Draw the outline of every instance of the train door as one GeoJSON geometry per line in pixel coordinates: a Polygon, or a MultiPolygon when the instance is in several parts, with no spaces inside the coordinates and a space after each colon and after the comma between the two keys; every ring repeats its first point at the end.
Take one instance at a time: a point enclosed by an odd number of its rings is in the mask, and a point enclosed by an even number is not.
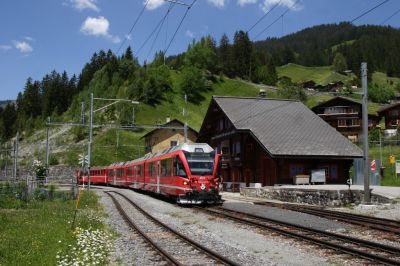
{"type": "Polygon", "coordinates": [[[157,193],[160,193],[160,170],[161,166],[160,165],[160,161],[157,161],[157,173],[156,171],[157,179],[157,193]]]}
{"type": "Polygon", "coordinates": [[[137,189],[137,177],[138,175],[137,170],[137,166],[134,166],[133,169],[133,173],[134,185],[134,189],[137,189]]]}

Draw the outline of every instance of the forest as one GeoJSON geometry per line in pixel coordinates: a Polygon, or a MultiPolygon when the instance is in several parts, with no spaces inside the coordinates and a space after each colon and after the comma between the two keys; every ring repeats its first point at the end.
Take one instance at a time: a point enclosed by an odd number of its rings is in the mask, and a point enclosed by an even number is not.
{"type": "MultiPolygon", "coordinates": [[[[78,75],[68,75],[65,71],[60,73],[54,70],[39,80],[27,78],[24,88],[15,101],[0,106],[0,136],[1,142],[7,141],[19,131],[22,135],[30,135],[35,129],[43,127],[47,117],[59,117],[67,113],[71,119],[79,120],[81,103],[91,92],[100,97],[119,98],[127,98],[154,106],[165,100],[172,87],[172,72],[177,73],[180,98],[186,96],[187,100],[194,103],[201,101],[201,93],[212,89],[213,84],[223,77],[244,79],[251,82],[280,87],[277,94],[283,97],[305,100],[305,95],[300,84],[293,84],[289,78],[278,80],[276,67],[292,63],[308,66],[332,66],[332,70],[341,73],[350,69],[358,78],[360,63],[367,60],[370,74],[376,71],[384,72],[390,77],[400,77],[400,29],[378,26],[355,26],[349,23],[342,23],[316,26],[279,38],[272,38],[252,43],[245,31],[236,31],[231,41],[225,33],[217,42],[212,36],[206,36],[197,41],[193,41],[184,53],[166,57],[161,51],[155,54],[153,61],[140,64],[129,46],[122,55],[116,55],[111,50],[95,52],[78,75]]],[[[389,91],[371,83],[371,95],[373,100],[383,103],[394,95],[394,91],[389,91]]],[[[111,108],[109,112],[110,119],[122,123],[129,121],[130,115],[116,115],[111,108]]]]}

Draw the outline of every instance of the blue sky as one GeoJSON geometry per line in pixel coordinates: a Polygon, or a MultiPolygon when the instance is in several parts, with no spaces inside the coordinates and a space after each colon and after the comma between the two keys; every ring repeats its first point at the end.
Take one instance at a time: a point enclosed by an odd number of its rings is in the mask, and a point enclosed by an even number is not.
{"type": "MultiPolygon", "coordinates": [[[[79,73],[83,66],[90,58],[93,53],[101,49],[117,51],[123,40],[127,38],[122,50],[131,44],[135,55],[142,61],[146,59],[150,60],[156,50],[163,50],[166,46],[186,10],[185,6],[177,5],[172,9],[163,26],[152,50],[150,48],[153,41],[151,39],[137,55],[138,50],[158,22],[165,14],[169,4],[162,0],[150,0],[145,11],[130,35],[126,35],[147,0],[1,0],[0,8],[0,100],[14,99],[23,88],[28,77],[38,80],[54,69],[59,72],[66,70],[70,75],[79,73]]],[[[184,52],[192,39],[208,34],[219,40],[223,33],[227,33],[231,39],[235,31],[240,29],[247,30],[266,12],[279,2],[279,5],[259,24],[250,33],[250,37],[253,38],[287,9],[292,9],[280,20],[259,37],[258,40],[268,37],[279,37],[314,25],[352,20],[360,14],[378,4],[384,0],[301,0],[293,7],[295,0],[198,0],[190,10],[168,51],[169,55],[184,52]]],[[[379,24],[400,8],[400,0],[391,0],[380,7],[358,20],[354,24],[379,24]]],[[[384,24],[400,28],[400,13],[384,24]]],[[[191,4],[192,0],[179,0],[178,1],[191,4]]]]}

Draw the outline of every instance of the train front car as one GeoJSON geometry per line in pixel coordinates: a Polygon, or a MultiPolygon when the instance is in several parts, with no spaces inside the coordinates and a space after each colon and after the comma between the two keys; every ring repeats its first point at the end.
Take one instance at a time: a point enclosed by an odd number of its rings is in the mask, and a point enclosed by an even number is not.
{"type": "Polygon", "coordinates": [[[213,149],[208,144],[198,143],[196,144],[183,144],[181,150],[182,152],[179,157],[183,160],[177,162],[176,169],[184,175],[186,175],[188,180],[183,184],[189,188],[185,194],[178,196],[177,201],[180,204],[218,204],[222,203],[221,197],[219,194],[219,178],[216,173],[218,162],[218,157],[213,149]],[[184,170],[187,174],[183,172],[184,170]]]}

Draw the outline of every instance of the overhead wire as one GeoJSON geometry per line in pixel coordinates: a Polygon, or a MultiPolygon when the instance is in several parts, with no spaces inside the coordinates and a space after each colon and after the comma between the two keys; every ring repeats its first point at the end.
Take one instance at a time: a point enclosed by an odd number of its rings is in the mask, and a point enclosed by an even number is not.
{"type": "Polygon", "coordinates": [[[269,14],[279,5],[281,4],[282,0],[281,0],[276,4],[266,13],[254,24],[247,30],[247,34],[248,33],[256,26],[269,14]]]}
{"type": "Polygon", "coordinates": [[[117,52],[118,55],[120,51],[123,46],[127,40],[129,38],[126,36],[129,36],[138,22],[145,10],[150,0],[147,0],[144,5],[135,21],[131,27],[128,33],[125,37],[118,49],[117,52]]]}
{"type": "Polygon", "coordinates": [[[390,1],[388,0],[386,0],[384,1],[370,9],[366,11],[349,22],[352,23],[357,20],[369,13],[381,6],[386,3],[390,1]]]}
{"type": "Polygon", "coordinates": [[[297,0],[294,4],[289,7],[276,19],[260,32],[253,38],[253,40],[257,39],[257,38],[271,27],[285,15],[294,7],[296,6],[299,1],[300,0],[297,0]]]}
{"type": "Polygon", "coordinates": [[[197,0],[193,0],[193,2],[188,6],[184,15],[181,20],[172,37],[168,45],[165,49],[163,53],[164,55],[165,56],[173,41],[175,39],[176,35],[180,28],[189,11],[193,6],[195,4],[197,0]]]}
{"type": "Polygon", "coordinates": [[[144,47],[154,34],[163,22],[165,19],[169,14],[171,10],[175,5],[173,5],[169,7],[165,14],[162,18],[158,23],[151,33],[149,35],[147,38],[141,46],[136,53],[138,55],[144,47]]]}
{"type": "MultiPolygon", "coordinates": [[[[166,20],[168,19],[168,15],[166,16],[165,16],[163,20],[162,21],[162,22],[159,27],[155,37],[153,41],[149,51],[146,57],[148,60],[150,55],[153,50],[155,44],[166,20]]],[[[170,2],[170,4],[169,9],[171,10],[172,8],[176,3],[177,2],[170,2]]]]}
{"type": "Polygon", "coordinates": [[[399,13],[400,11],[400,9],[399,9],[396,11],[391,15],[379,24],[382,25],[386,23],[388,21],[393,17],[399,13]]]}

